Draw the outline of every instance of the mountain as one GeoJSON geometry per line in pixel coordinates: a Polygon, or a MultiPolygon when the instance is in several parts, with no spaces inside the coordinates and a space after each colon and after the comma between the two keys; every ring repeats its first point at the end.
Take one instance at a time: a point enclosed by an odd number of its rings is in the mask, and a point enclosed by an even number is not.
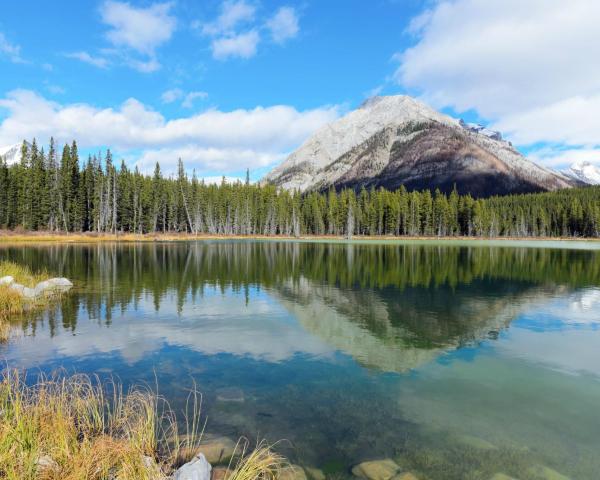
{"type": "Polygon", "coordinates": [[[545,168],[526,159],[497,133],[479,125],[466,123],[447,116],[408,96],[384,96],[370,99],[344,117],[320,129],[282,163],[262,180],[288,189],[323,190],[331,187],[340,188],[383,187],[395,189],[403,185],[409,190],[435,188],[448,192],[456,185],[458,191],[480,197],[503,194],[553,190],[573,186],[576,182],[562,174],[545,168]]]}
{"type": "MultiPolygon", "coordinates": [[[[18,143],[13,145],[2,147],[0,147],[0,155],[7,163],[9,165],[20,162],[21,158],[21,151],[22,143],[18,143]]],[[[27,142],[28,146],[31,145],[27,142]]]]}
{"type": "Polygon", "coordinates": [[[567,176],[577,181],[590,185],[600,185],[600,168],[586,161],[579,161],[572,164],[564,173],[567,176]]]}

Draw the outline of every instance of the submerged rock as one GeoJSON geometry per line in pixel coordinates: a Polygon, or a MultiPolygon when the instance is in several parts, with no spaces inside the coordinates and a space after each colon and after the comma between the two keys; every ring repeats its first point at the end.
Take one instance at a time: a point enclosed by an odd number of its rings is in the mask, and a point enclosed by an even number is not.
{"type": "Polygon", "coordinates": [[[278,478],[280,480],[308,480],[305,472],[303,468],[297,465],[291,465],[281,471],[278,478]]]}
{"type": "Polygon", "coordinates": [[[311,467],[304,467],[305,471],[307,472],[309,477],[313,480],[325,480],[326,476],[322,470],[317,468],[311,467]]]}
{"type": "Polygon", "coordinates": [[[173,477],[174,480],[211,480],[211,466],[202,453],[201,453],[189,462],[185,464],[176,471],[173,477]]]}
{"type": "Polygon", "coordinates": [[[236,443],[231,440],[230,438],[222,436],[214,436],[206,433],[203,437],[199,447],[199,452],[203,454],[207,461],[213,464],[222,464],[228,462],[233,457],[236,447],[236,443]]]}
{"type": "Polygon", "coordinates": [[[352,472],[355,476],[369,480],[389,480],[401,471],[400,466],[390,459],[383,459],[381,460],[376,460],[363,462],[353,467],[352,472]]]}
{"type": "Polygon", "coordinates": [[[12,276],[5,276],[0,278],[0,285],[6,286],[11,285],[14,281],[14,277],[12,276]]]}
{"type": "Polygon", "coordinates": [[[409,472],[405,472],[394,475],[391,480],[419,480],[413,473],[409,472]]]}
{"type": "Polygon", "coordinates": [[[476,449],[483,450],[495,450],[499,447],[486,440],[476,436],[470,435],[465,435],[458,436],[458,440],[465,445],[476,449]]]}
{"type": "Polygon", "coordinates": [[[217,400],[223,402],[228,402],[243,403],[245,399],[243,390],[239,388],[235,387],[228,387],[226,388],[222,388],[217,391],[217,400]]]}
{"type": "Polygon", "coordinates": [[[532,476],[545,480],[570,480],[570,478],[560,473],[555,470],[543,465],[538,464],[528,468],[527,473],[532,476]]]}
{"type": "Polygon", "coordinates": [[[212,469],[212,475],[211,480],[227,480],[233,472],[232,470],[226,467],[216,467],[212,469]]]}

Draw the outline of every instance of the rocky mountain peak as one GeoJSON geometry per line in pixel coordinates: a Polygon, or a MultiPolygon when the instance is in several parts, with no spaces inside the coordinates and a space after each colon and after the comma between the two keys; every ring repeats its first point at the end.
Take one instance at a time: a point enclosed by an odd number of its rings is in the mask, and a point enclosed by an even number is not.
{"type": "Polygon", "coordinates": [[[439,112],[422,102],[407,95],[373,97],[341,118],[321,128],[263,180],[285,188],[302,190],[350,187],[354,188],[382,186],[393,189],[403,185],[410,189],[437,188],[448,191],[455,184],[461,193],[471,193],[476,196],[546,190],[568,187],[574,183],[565,176],[529,161],[502,139],[501,134],[479,125],[465,123],[439,112]]]}

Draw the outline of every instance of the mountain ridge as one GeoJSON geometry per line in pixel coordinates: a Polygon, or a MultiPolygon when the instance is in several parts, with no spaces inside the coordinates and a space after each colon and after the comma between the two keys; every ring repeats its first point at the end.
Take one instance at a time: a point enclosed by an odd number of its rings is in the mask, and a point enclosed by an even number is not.
{"type": "Polygon", "coordinates": [[[263,181],[288,189],[311,190],[372,187],[398,188],[401,184],[410,189],[438,188],[447,192],[456,186],[460,193],[469,193],[479,197],[501,194],[553,190],[574,186],[577,182],[561,173],[552,171],[525,158],[497,133],[475,124],[469,124],[439,112],[419,101],[407,96],[390,96],[370,98],[358,108],[340,119],[323,127],[307,140],[280,165],[267,174],[263,181]]]}

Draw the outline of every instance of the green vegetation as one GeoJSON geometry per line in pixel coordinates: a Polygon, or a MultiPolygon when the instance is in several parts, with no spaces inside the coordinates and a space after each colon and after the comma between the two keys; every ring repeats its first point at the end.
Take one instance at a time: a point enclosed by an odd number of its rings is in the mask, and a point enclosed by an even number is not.
{"type": "MultiPolygon", "coordinates": [[[[180,435],[176,415],[165,400],[147,389],[135,388],[125,393],[117,383],[101,384],[98,379],[82,375],[69,376],[59,375],[49,378],[39,377],[31,387],[24,376],[15,371],[4,371],[0,380],[0,477],[12,480],[44,479],[79,480],[98,480],[110,478],[125,480],[161,480],[181,463],[188,461],[199,450],[203,425],[200,421],[199,397],[193,393],[186,413],[186,435],[180,435]]],[[[285,460],[261,442],[254,450],[241,449],[227,478],[231,480],[274,479],[285,466],[285,460]]]]}
{"type": "Polygon", "coordinates": [[[396,191],[376,190],[313,192],[305,194],[283,191],[269,185],[253,185],[249,183],[206,185],[194,175],[188,179],[180,159],[176,178],[164,178],[158,163],[152,176],[145,176],[136,169],[131,172],[123,162],[119,168],[115,167],[110,151],[102,158],[93,155],[81,164],[76,143],[64,146],[59,162],[53,140],[46,154],[33,140],[31,146],[23,143],[21,163],[9,166],[0,159],[0,228],[73,232],[126,232],[130,233],[183,232],[222,235],[376,235],[512,237],[600,237],[600,187],[561,190],[557,192],[476,199],[453,192],[448,195],[435,191],[409,192],[402,187],[396,191]]]}

